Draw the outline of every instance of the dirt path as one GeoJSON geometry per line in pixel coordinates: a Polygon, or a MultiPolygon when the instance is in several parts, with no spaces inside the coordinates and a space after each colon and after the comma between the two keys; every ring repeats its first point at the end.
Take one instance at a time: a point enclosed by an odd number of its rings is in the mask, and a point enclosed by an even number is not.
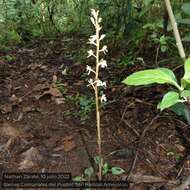
{"type": "MultiPolygon", "coordinates": [[[[71,172],[73,176],[80,175],[84,170],[92,164],[92,159],[97,154],[96,145],[96,134],[93,107],[89,102],[90,110],[89,116],[85,121],[81,120],[81,116],[86,116],[81,109],[80,101],[90,96],[91,92],[86,86],[84,77],[85,65],[83,64],[78,65],[66,58],[65,53],[69,51],[67,47],[69,42],[65,40],[44,40],[35,41],[27,46],[16,48],[12,53],[17,59],[6,63],[0,62],[1,71],[0,72],[0,126],[1,130],[0,139],[0,167],[2,172],[9,171],[19,172],[23,171],[38,172],[71,172]]],[[[165,189],[172,189],[171,184],[166,184],[166,181],[179,179],[181,177],[189,174],[189,141],[190,133],[187,125],[178,119],[170,112],[164,112],[159,115],[155,108],[160,95],[165,89],[159,87],[150,89],[137,88],[131,89],[120,84],[120,81],[129,73],[137,68],[119,70],[112,63],[106,75],[109,85],[106,91],[109,101],[103,108],[102,123],[103,148],[104,158],[112,165],[122,167],[128,172],[141,176],[147,175],[163,179],[162,182],[157,183],[141,181],[140,185],[133,183],[131,185],[131,189],[153,189],[153,187],[165,189]],[[146,133],[139,146],[139,139],[143,131],[149,129],[146,133]],[[133,161],[138,150],[138,156],[136,162],[133,161]],[[116,77],[119,82],[112,82],[116,77]],[[182,141],[185,135],[187,142],[182,141]]]]}

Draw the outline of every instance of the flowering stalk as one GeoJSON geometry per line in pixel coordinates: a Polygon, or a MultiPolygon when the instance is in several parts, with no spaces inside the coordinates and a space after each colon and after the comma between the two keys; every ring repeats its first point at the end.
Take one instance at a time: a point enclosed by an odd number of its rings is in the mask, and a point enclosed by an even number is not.
{"type": "Polygon", "coordinates": [[[96,59],[96,63],[95,70],[89,66],[87,64],[86,69],[89,76],[91,72],[93,75],[94,73],[94,79],[91,79],[88,81],[90,86],[94,89],[95,96],[96,110],[97,132],[98,154],[99,154],[100,161],[99,166],[99,170],[98,177],[100,181],[102,178],[102,167],[103,163],[102,156],[102,149],[101,144],[102,146],[101,135],[100,116],[100,109],[99,102],[107,101],[105,94],[101,94],[103,95],[100,97],[98,96],[100,95],[99,91],[99,87],[101,87],[105,88],[106,86],[106,82],[101,81],[99,78],[99,73],[100,67],[103,68],[107,67],[107,63],[106,60],[102,59],[100,59],[100,53],[102,53],[106,54],[107,52],[107,46],[103,46],[101,49],[101,43],[100,45],[101,40],[103,40],[105,36],[104,34],[101,35],[100,33],[101,27],[100,25],[102,18],[99,17],[99,11],[95,11],[94,9],[91,10],[92,18],[91,16],[91,21],[95,28],[97,34],[90,36],[89,41],[88,43],[94,46],[95,46],[95,50],[92,50],[92,49],[88,51],[88,57],[93,57],[96,59]]]}

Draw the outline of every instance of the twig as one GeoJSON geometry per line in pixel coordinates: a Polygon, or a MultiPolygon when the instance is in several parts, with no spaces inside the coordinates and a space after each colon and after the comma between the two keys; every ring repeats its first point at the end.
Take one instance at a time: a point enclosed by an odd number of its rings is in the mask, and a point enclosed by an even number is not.
{"type": "Polygon", "coordinates": [[[154,122],[156,120],[160,117],[160,113],[158,114],[153,118],[149,124],[144,130],[141,136],[140,141],[141,143],[146,133],[150,128],[154,122]]]}
{"type": "Polygon", "coordinates": [[[180,65],[176,66],[176,67],[171,70],[174,71],[175,71],[182,67],[184,65],[180,65]]]}
{"type": "MultiPolygon", "coordinates": [[[[147,163],[148,163],[150,168],[157,173],[163,178],[167,178],[168,177],[159,170],[158,169],[152,162],[151,160],[147,159],[146,158],[147,163]]],[[[148,151],[148,153],[149,153],[149,152],[148,151]]]]}
{"type": "Polygon", "coordinates": [[[178,180],[174,180],[168,181],[160,177],[157,177],[149,175],[134,175],[132,174],[128,180],[133,183],[137,184],[144,183],[167,183],[169,185],[176,185],[180,182],[178,180]]]}
{"type": "Polygon", "coordinates": [[[156,115],[146,127],[142,133],[140,137],[139,142],[135,156],[134,160],[133,161],[132,166],[131,168],[128,176],[127,179],[130,178],[131,175],[135,167],[138,157],[141,147],[141,145],[146,133],[150,128],[154,122],[156,120],[160,117],[160,113],[156,115]]]}
{"type": "Polygon", "coordinates": [[[178,179],[182,172],[184,168],[184,164],[185,166],[184,162],[183,164],[179,171],[178,172],[178,173],[176,177],[176,179],[178,179]]]}
{"type": "Polygon", "coordinates": [[[156,49],[156,54],[155,63],[157,67],[159,66],[158,63],[158,59],[160,47],[160,44],[156,49]]]}
{"type": "Polygon", "coordinates": [[[146,105],[151,106],[153,107],[154,105],[150,103],[146,102],[144,102],[144,101],[137,98],[135,98],[135,100],[138,104],[139,103],[146,105]]]}
{"type": "Polygon", "coordinates": [[[140,136],[140,135],[137,130],[128,123],[128,121],[124,120],[122,121],[136,134],[139,138],[140,136]]]}
{"type": "Polygon", "coordinates": [[[128,105],[127,104],[124,110],[121,118],[117,126],[119,127],[119,126],[123,120],[125,116],[126,112],[130,106],[131,108],[131,106],[135,104],[133,102],[131,103],[128,105]]]}

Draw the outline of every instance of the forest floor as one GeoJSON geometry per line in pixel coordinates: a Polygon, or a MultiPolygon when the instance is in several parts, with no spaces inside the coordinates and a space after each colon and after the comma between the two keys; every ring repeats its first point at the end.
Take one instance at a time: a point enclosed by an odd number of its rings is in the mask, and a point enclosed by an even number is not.
{"type": "MultiPolygon", "coordinates": [[[[7,61],[0,61],[0,112],[0,169],[1,173],[6,172],[71,172],[73,177],[82,174],[85,168],[91,166],[95,167],[93,163],[93,157],[97,155],[96,128],[94,106],[90,97],[92,97],[92,90],[88,88],[85,73],[86,63],[79,64],[71,59],[72,50],[80,50],[80,43],[78,39],[72,38],[59,38],[55,39],[44,39],[33,41],[26,45],[17,47],[12,51],[7,53],[7,55],[15,56],[15,60],[7,61]]],[[[108,102],[103,106],[101,115],[102,121],[102,139],[103,157],[111,166],[119,166],[126,170],[125,174],[119,177],[113,177],[118,180],[125,180],[130,172],[131,176],[127,179],[131,182],[129,189],[139,190],[158,189],[167,190],[173,189],[182,178],[189,175],[190,161],[190,135],[189,126],[169,110],[160,113],[156,110],[156,106],[159,101],[161,96],[166,89],[160,86],[148,88],[137,87],[133,88],[126,86],[120,83],[126,76],[135,71],[143,69],[141,65],[134,65],[129,67],[118,68],[113,60],[110,60],[108,69],[102,77],[108,82],[107,88],[105,92],[108,98],[108,102]]],[[[113,179],[112,175],[107,175],[106,179],[113,179]]],[[[5,57],[6,53],[0,53],[1,58],[5,57]]]]}

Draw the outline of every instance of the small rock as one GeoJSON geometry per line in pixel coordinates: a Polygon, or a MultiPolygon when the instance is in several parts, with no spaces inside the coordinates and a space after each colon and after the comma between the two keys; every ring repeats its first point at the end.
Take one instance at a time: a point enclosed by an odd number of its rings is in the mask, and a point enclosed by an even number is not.
{"type": "Polygon", "coordinates": [[[17,102],[19,100],[17,96],[14,94],[10,97],[10,102],[17,102]]]}
{"type": "Polygon", "coordinates": [[[35,162],[41,162],[43,159],[43,157],[37,148],[33,147],[32,147],[21,155],[25,156],[24,157],[24,160],[29,160],[35,162]]]}

